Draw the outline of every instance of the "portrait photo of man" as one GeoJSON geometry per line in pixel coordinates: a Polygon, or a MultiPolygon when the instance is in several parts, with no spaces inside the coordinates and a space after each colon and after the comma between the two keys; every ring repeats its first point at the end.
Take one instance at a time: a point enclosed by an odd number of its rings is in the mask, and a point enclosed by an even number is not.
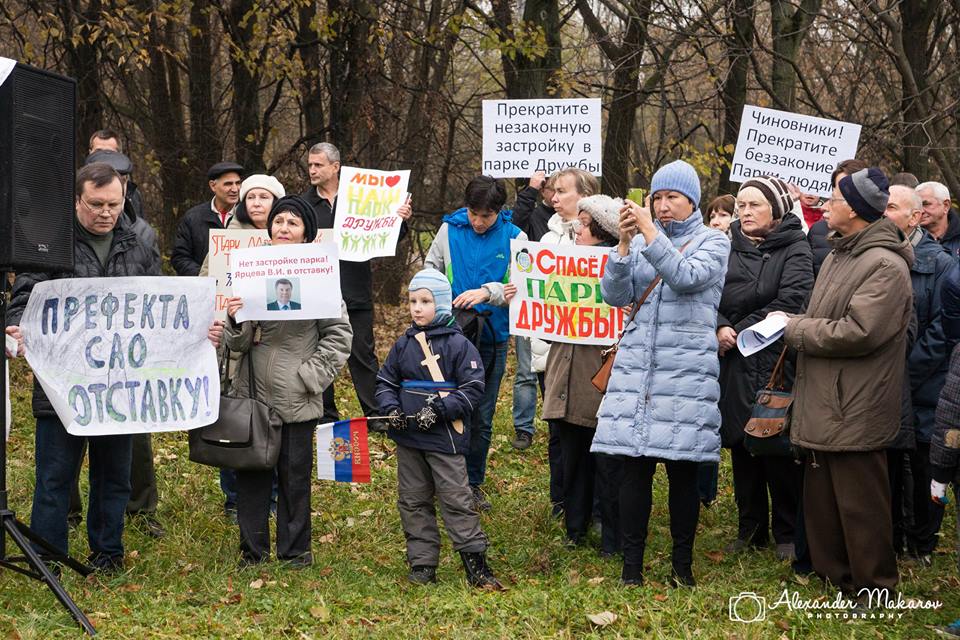
{"type": "Polygon", "coordinates": [[[267,310],[286,311],[302,309],[299,300],[299,281],[295,278],[292,280],[297,280],[297,295],[294,295],[295,286],[291,279],[284,278],[280,278],[272,282],[272,292],[270,289],[270,283],[268,280],[268,299],[275,298],[267,304],[267,310]]]}

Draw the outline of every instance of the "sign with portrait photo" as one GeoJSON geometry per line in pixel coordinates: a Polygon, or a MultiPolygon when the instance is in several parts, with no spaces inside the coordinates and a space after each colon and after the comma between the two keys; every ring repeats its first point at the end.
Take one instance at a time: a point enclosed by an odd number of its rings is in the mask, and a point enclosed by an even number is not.
{"type": "Polygon", "coordinates": [[[339,268],[336,245],[329,242],[271,246],[234,250],[231,255],[233,296],[243,298],[243,306],[235,317],[237,322],[252,320],[280,320],[337,318],[341,317],[341,298],[339,268]]]}

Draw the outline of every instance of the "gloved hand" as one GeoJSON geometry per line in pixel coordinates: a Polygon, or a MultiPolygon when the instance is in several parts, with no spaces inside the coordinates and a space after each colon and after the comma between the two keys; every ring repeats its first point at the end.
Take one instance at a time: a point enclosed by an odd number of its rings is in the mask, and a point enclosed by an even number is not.
{"type": "Polygon", "coordinates": [[[947,485],[939,482],[935,480],[931,480],[930,491],[932,501],[937,504],[943,506],[947,505],[949,502],[949,497],[947,494],[947,485]]]}
{"type": "Polygon", "coordinates": [[[396,430],[404,431],[407,427],[407,422],[406,417],[399,409],[395,409],[387,415],[386,419],[388,426],[396,430]]]}
{"type": "Polygon", "coordinates": [[[417,428],[422,431],[429,431],[437,421],[437,413],[432,406],[429,404],[422,408],[413,416],[416,421],[417,428]]]}

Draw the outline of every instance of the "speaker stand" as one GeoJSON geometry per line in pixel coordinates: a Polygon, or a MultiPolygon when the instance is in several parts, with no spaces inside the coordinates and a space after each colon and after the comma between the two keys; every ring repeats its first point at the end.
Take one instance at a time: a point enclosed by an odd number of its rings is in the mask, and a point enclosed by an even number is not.
{"type": "MultiPolygon", "coordinates": [[[[93,569],[60,552],[16,518],[15,513],[8,507],[7,474],[7,448],[6,437],[0,437],[0,523],[2,527],[0,534],[0,567],[12,570],[36,580],[44,582],[60,602],[88,635],[95,636],[97,631],[60,583],[56,573],[44,562],[58,562],[84,576],[89,575],[93,569]],[[7,535],[19,549],[23,555],[8,555],[7,535]],[[45,553],[44,558],[40,557],[33,545],[42,548],[45,553]]],[[[8,272],[0,269],[0,327],[6,327],[8,272]]],[[[0,421],[5,420],[7,391],[6,374],[6,356],[0,358],[0,421]]]]}

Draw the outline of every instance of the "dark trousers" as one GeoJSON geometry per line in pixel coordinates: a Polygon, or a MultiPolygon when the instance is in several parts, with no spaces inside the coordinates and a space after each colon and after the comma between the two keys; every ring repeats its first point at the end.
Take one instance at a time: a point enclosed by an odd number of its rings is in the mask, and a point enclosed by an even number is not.
{"type": "Polygon", "coordinates": [[[619,496],[622,479],[622,461],[619,456],[595,453],[594,455],[597,473],[594,487],[597,498],[597,506],[599,511],[601,524],[601,551],[605,553],[619,553],[622,548],[622,535],[620,523],[620,511],[619,496]]]}
{"type": "MultiPolygon", "coordinates": [[[[313,435],[316,421],[284,424],[281,429],[281,446],[276,468],[278,487],[276,528],[277,532],[277,558],[283,560],[296,558],[310,553],[311,519],[311,488],[313,455],[313,435]]],[[[238,517],[243,557],[251,561],[266,561],[270,555],[269,518],[274,469],[260,471],[237,471],[238,517]]]]}
{"type": "Polygon", "coordinates": [[[558,514],[564,510],[563,472],[564,467],[561,441],[554,421],[548,421],[548,449],[549,483],[550,498],[554,514],[558,514]]]}
{"type": "Polygon", "coordinates": [[[931,469],[930,460],[930,443],[917,441],[915,450],[908,453],[913,483],[913,514],[912,525],[907,527],[906,534],[908,551],[920,555],[927,555],[932,553],[936,547],[944,513],[943,507],[934,503],[930,498],[931,469]]]}
{"type": "Polygon", "coordinates": [[[53,417],[37,417],[35,436],[35,459],[36,479],[30,525],[31,529],[64,554],[68,551],[68,516],[71,487],[86,444],[89,449],[89,495],[87,519],[88,540],[92,558],[123,558],[122,536],[124,527],[124,512],[130,496],[130,475],[132,440],[131,435],[99,436],[87,438],[70,435],[60,421],[53,417]]]}
{"type": "Polygon", "coordinates": [[[590,447],[596,430],[559,420],[551,420],[549,423],[551,434],[556,434],[560,447],[562,500],[567,537],[576,542],[585,537],[590,526],[593,507],[596,467],[594,455],[590,453],[590,447]]]}
{"type": "MultiPolygon", "coordinates": [[[[126,508],[127,514],[155,514],[158,504],[158,493],[152,448],[152,434],[132,434],[132,452],[130,482],[131,487],[130,498],[126,508]]],[[[86,444],[84,441],[77,464],[70,492],[69,514],[78,518],[82,515],[83,508],[79,490],[79,481],[86,450],[86,444]]]]}
{"type": "Polygon", "coordinates": [[[658,462],[663,462],[667,471],[669,486],[669,496],[668,500],[672,543],[672,566],[675,573],[686,576],[691,574],[692,556],[700,505],[697,484],[698,462],[661,460],[655,458],[620,456],[622,463],[620,491],[620,518],[623,541],[624,565],[642,567],[652,503],[653,476],[658,462]]]}
{"type": "Polygon", "coordinates": [[[435,499],[439,504],[445,528],[455,551],[472,553],[483,552],[487,549],[487,539],[480,527],[480,517],[472,508],[472,494],[467,478],[466,464],[463,455],[426,451],[397,445],[398,486],[398,507],[406,541],[408,563],[413,567],[438,565],[441,540],[436,518],[435,499]]]}
{"type": "MultiPolygon", "coordinates": [[[[377,415],[378,405],[375,397],[376,387],[376,379],[380,366],[376,357],[373,327],[374,313],[373,309],[348,309],[349,319],[353,332],[351,352],[347,362],[353,383],[364,416],[377,415]]],[[[339,412],[336,406],[333,382],[323,393],[324,412],[323,421],[339,421],[339,412]]]]}
{"type": "Polygon", "coordinates": [[[806,533],[814,570],[847,593],[855,594],[862,588],[894,588],[898,581],[897,565],[892,542],[892,524],[886,452],[881,450],[868,452],[811,452],[805,464],[803,493],[806,533]]]}
{"type": "Polygon", "coordinates": [[[493,424],[501,381],[504,374],[509,343],[505,341],[497,344],[481,342],[478,348],[484,367],[485,385],[484,393],[478,405],[470,416],[470,446],[466,458],[468,478],[471,486],[480,486],[485,478],[488,454],[493,431],[493,424]]]}
{"type": "Polygon", "coordinates": [[[886,450],[888,472],[891,494],[892,538],[894,550],[897,556],[903,555],[905,548],[906,525],[904,503],[906,466],[905,461],[908,451],[899,449],[890,449],[886,450]]]}
{"type": "Polygon", "coordinates": [[[760,547],[768,545],[770,528],[777,544],[795,543],[795,525],[802,484],[802,467],[794,463],[793,458],[765,456],[753,457],[741,443],[731,447],[731,453],[735,498],[738,509],[738,538],[760,547]]]}

